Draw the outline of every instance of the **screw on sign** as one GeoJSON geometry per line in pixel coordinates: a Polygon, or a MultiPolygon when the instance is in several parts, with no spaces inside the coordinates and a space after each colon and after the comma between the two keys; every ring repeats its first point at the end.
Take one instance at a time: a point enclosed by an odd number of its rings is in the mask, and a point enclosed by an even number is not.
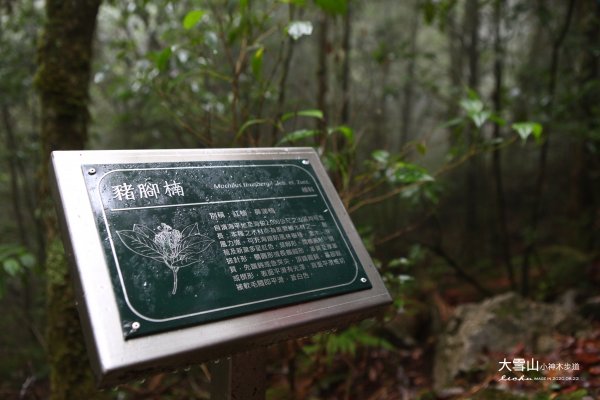
{"type": "Polygon", "coordinates": [[[77,283],[85,289],[85,296],[76,299],[86,305],[80,308],[93,367],[100,385],[106,387],[125,382],[151,368],[166,369],[217,358],[229,361],[220,384],[214,379],[214,394],[248,400],[264,391],[264,355],[253,352],[259,346],[286,338],[300,337],[335,328],[372,315],[392,301],[350,221],[315,151],[307,148],[274,149],[111,151],[68,151],[52,153],[52,176],[65,240],[72,250],[77,283]],[[108,288],[113,287],[114,301],[107,301],[108,288]],[[242,360],[231,354],[250,351],[242,360]]]}

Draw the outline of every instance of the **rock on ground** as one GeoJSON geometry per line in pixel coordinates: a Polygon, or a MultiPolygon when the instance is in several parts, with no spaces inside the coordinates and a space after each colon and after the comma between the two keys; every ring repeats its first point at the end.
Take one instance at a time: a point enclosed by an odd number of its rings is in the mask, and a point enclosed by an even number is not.
{"type": "Polygon", "coordinates": [[[458,307],[438,340],[434,362],[434,387],[438,390],[451,386],[453,381],[459,374],[476,371],[494,360],[488,360],[485,354],[489,352],[508,352],[522,342],[527,351],[537,355],[547,354],[555,350],[557,343],[555,339],[556,333],[573,335],[584,330],[587,324],[572,309],[559,305],[542,303],[525,299],[514,293],[507,293],[486,300],[477,304],[466,304],[458,307]]]}

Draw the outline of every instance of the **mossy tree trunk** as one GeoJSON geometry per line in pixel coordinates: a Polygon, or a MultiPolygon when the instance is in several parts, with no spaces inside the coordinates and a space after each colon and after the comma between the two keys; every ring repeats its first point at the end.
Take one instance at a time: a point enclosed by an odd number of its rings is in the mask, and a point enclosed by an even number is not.
{"type": "Polygon", "coordinates": [[[103,395],[95,387],[85,350],[65,256],[58,235],[57,219],[50,199],[48,174],[49,153],[54,150],[82,149],[86,141],[89,116],[87,107],[92,55],[92,46],[98,10],[101,0],[46,0],[46,19],[43,36],[38,52],[38,68],[36,84],[40,94],[42,111],[41,132],[43,157],[42,168],[39,179],[39,192],[44,219],[47,244],[46,264],[47,278],[47,337],[52,399],[90,399],[99,398],[103,395]]]}

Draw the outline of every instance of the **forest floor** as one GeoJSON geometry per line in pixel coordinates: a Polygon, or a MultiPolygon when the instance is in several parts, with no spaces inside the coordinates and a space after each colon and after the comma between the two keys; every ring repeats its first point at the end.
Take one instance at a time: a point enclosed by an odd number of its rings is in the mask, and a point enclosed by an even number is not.
{"type": "MultiPolygon", "coordinates": [[[[457,400],[461,399],[522,400],[590,400],[600,398],[600,323],[596,323],[587,337],[557,336],[560,346],[551,354],[541,357],[527,353],[521,344],[503,354],[486,354],[491,365],[455,380],[455,386],[441,392],[432,390],[431,367],[432,341],[400,349],[369,348],[357,352],[353,363],[343,357],[335,358],[331,363],[315,361],[315,368],[307,368],[307,364],[300,366],[291,384],[289,359],[281,358],[284,353],[289,352],[289,344],[273,346],[269,351],[268,384],[267,400],[315,400],[319,399],[378,400],[457,400]],[[538,374],[539,379],[507,381],[502,379],[512,375],[499,370],[498,363],[516,358],[535,359],[541,364],[554,365],[554,369],[538,374]],[[564,367],[567,362],[572,365],[578,363],[578,369],[564,367]],[[555,368],[561,359],[562,368],[555,368]]],[[[138,382],[130,383],[108,391],[109,396],[118,399],[209,399],[209,372],[205,364],[169,374],[159,374],[138,382]]],[[[2,399],[48,399],[48,386],[45,378],[22,385],[19,391],[3,391],[2,399]]]]}
{"type": "MultiPolygon", "coordinates": [[[[579,337],[556,334],[554,338],[558,344],[551,353],[542,356],[529,353],[524,344],[518,344],[502,353],[490,353],[479,355],[483,361],[476,370],[459,376],[450,388],[439,391],[433,390],[433,358],[437,337],[429,332],[417,341],[393,342],[393,347],[374,344],[356,347],[352,354],[340,351],[332,357],[323,351],[317,353],[309,351],[316,338],[301,339],[271,346],[267,353],[267,400],[458,400],[462,399],[521,400],[587,400],[600,399],[600,321],[591,322],[585,335],[579,337]],[[546,369],[527,373],[507,372],[501,361],[516,359],[535,360],[546,369]]],[[[163,373],[107,390],[108,397],[121,400],[163,399],[209,399],[210,368],[203,364],[171,373],[163,373]]],[[[0,383],[0,399],[49,399],[48,376],[40,373],[29,377],[17,376],[0,383]]],[[[375,326],[372,331],[377,335],[383,332],[375,326]]]]}

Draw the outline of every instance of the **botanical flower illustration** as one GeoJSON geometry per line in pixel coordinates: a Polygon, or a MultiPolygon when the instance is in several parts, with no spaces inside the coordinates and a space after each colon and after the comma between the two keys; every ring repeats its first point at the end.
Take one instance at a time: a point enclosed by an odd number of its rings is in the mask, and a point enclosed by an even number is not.
{"type": "Polygon", "coordinates": [[[173,276],[173,285],[172,294],[175,294],[177,290],[177,274],[180,269],[191,265],[200,260],[199,255],[208,249],[213,240],[204,235],[200,234],[197,223],[187,226],[181,232],[164,223],[162,223],[155,231],[143,225],[134,224],[133,230],[127,230],[117,231],[117,234],[125,246],[136,254],[164,263],[172,272],[173,276]]]}

